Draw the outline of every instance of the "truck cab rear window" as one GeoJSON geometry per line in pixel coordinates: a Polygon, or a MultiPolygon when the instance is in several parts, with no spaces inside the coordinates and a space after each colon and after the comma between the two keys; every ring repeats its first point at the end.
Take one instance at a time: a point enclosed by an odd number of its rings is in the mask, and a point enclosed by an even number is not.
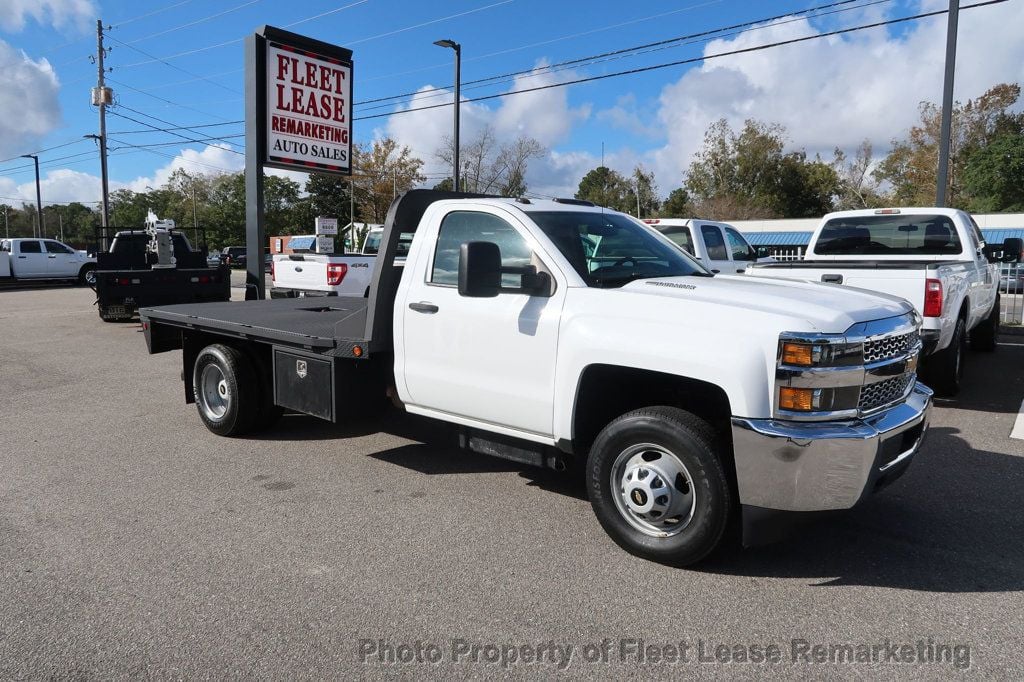
{"type": "Polygon", "coordinates": [[[951,255],[960,254],[963,249],[955,226],[949,217],[941,215],[908,215],[904,214],[848,217],[829,221],[822,229],[814,250],[817,255],[951,255]]]}

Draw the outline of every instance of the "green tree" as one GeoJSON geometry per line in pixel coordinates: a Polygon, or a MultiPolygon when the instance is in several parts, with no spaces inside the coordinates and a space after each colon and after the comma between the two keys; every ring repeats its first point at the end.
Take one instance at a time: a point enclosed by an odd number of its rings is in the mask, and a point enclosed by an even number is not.
{"type": "Polygon", "coordinates": [[[658,217],[665,218],[691,218],[694,214],[694,209],[691,203],[689,195],[685,188],[680,187],[671,191],[666,199],[662,202],[658,212],[658,217]]]}
{"type": "Polygon", "coordinates": [[[970,198],[969,209],[979,212],[1011,212],[1024,211],[1024,133],[1008,133],[998,137],[990,143],[971,154],[965,165],[963,175],[963,185],[965,192],[970,198]]]}
{"type": "Polygon", "coordinates": [[[409,147],[405,146],[400,148],[394,139],[386,137],[375,140],[370,146],[358,145],[355,150],[355,166],[360,177],[357,181],[357,191],[361,191],[363,199],[358,216],[364,222],[383,223],[390,205],[396,196],[423,182],[425,178],[421,172],[423,161],[413,155],[409,147]]]}
{"type": "Polygon", "coordinates": [[[574,198],[589,201],[597,205],[624,212],[635,212],[635,195],[629,180],[616,171],[604,166],[600,166],[591,170],[581,179],[574,198]],[[631,203],[634,208],[630,210],[631,203]]]}
{"type": "Polygon", "coordinates": [[[722,218],[741,219],[784,217],[814,217],[830,210],[840,182],[833,168],[817,159],[809,162],[804,151],[785,152],[785,128],[778,124],[747,120],[741,130],[735,132],[723,118],[712,124],[705,133],[704,144],[687,171],[684,186],[700,214],[722,218]]]}
{"type": "MultiPolygon", "coordinates": [[[[1024,114],[1010,112],[1022,93],[1019,85],[1003,83],[992,87],[977,99],[954,103],[950,138],[949,173],[947,181],[947,202],[950,206],[965,207],[971,203],[971,197],[965,191],[963,178],[967,160],[999,135],[1021,128],[1024,123],[1024,114]]],[[[910,129],[906,138],[893,140],[891,150],[874,173],[877,180],[891,183],[893,202],[902,205],[931,205],[935,200],[939,142],[941,134],[941,106],[927,101],[919,104],[920,121],[910,129]]]]}

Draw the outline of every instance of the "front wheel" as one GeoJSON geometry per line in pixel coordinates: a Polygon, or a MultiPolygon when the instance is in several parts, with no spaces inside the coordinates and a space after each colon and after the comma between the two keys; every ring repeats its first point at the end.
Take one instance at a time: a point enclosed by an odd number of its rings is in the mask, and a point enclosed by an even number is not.
{"type": "Polygon", "coordinates": [[[221,344],[213,344],[201,350],[195,361],[192,380],[195,400],[199,416],[210,431],[220,436],[232,436],[241,435],[251,430],[260,412],[260,398],[254,370],[248,357],[237,349],[221,344]]]}
{"type": "Polygon", "coordinates": [[[80,285],[87,286],[95,288],[96,284],[96,266],[92,264],[88,264],[83,266],[79,272],[78,281],[80,285]]]}
{"type": "Polygon", "coordinates": [[[594,443],[587,464],[587,486],[592,507],[600,523],[616,543],[631,553],[657,562],[678,566],[690,565],[704,558],[720,543],[727,526],[733,503],[732,491],[722,466],[713,429],[705,422],[692,414],[677,408],[660,406],[640,409],[619,417],[601,431],[594,443]]]}

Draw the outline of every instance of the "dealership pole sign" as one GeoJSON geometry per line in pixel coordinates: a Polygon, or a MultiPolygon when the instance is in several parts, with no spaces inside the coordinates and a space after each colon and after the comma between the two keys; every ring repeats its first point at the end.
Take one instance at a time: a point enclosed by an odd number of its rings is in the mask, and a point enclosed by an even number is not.
{"type": "Polygon", "coordinates": [[[263,171],[265,167],[348,176],[352,169],[352,92],[353,64],[351,50],[265,25],[246,39],[246,244],[248,256],[246,298],[264,298],[263,250],[265,241],[263,199],[263,171]]]}
{"type": "Polygon", "coordinates": [[[267,150],[266,165],[300,170],[347,174],[351,173],[351,117],[352,61],[335,55],[325,55],[279,41],[267,40],[266,47],[267,108],[266,112],[267,150]]]}

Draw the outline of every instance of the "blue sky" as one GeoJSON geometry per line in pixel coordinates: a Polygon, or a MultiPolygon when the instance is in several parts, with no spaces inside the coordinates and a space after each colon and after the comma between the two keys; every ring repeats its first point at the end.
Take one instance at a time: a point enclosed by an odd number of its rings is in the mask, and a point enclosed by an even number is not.
{"type": "MultiPolygon", "coordinates": [[[[42,154],[45,201],[96,200],[98,166],[92,141],[76,141],[96,130],[96,110],[89,105],[89,88],[95,83],[95,19],[108,24],[108,77],[119,102],[108,117],[111,185],[143,189],[161,182],[175,166],[203,173],[239,169],[243,128],[239,123],[191,131],[134,133],[148,128],[121,115],[159,127],[224,123],[243,118],[243,37],[262,24],[271,24],[353,49],[355,64],[355,138],[363,142],[387,133],[426,159],[428,176],[445,173],[434,153],[451,124],[449,107],[359,121],[359,117],[452,99],[447,90],[375,105],[361,101],[451,85],[451,52],[432,45],[438,38],[451,38],[463,44],[463,82],[540,67],[538,73],[462,90],[470,98],[750,47],[943,7],[945,0],[857,0],[828,15],[783,20],[641,54],[548,71],[542,67],[564,61],[806,9],[829,2],[708,0],[551,2],[542,0],[453,0],[435,3],[377,0],[310,0],[288,3],[271,0],[4,0],[0,9],[0,86],[13,95],[0,100],[0,159],[72,142],[42,154]],[[224,136],[224,140],[192,145],[180,137],[224,136]],[[162,146],[132,149],[125,144],[162,146]]],[[[536,193],[569,194],[584,172],[600,162],[603,144],[607,163],[625,172],[638,164],[655,171],[663,195],[678,185],[708,123],[722,117],[738,124],[747,116],[779,122],[787,126],[791,147],[826,153],[870,138],[879,154],[915,120],[918,101],[940,99],[945,18],[939,18],[639,74],[463,105],[466,138],[490,125],[500,142],[524,133],[538,138],[551,152],[531,167],[530,186],[536,193]]],[[[1024,81],[1024,49],[1017,34],[1024,21],[1020,0],[962,13],[957,95],[973,98],[998,81],[1024,81]]],[[[0,164],[0,197],[28,197],[33,173],[20,158],[0,164]]]]}

